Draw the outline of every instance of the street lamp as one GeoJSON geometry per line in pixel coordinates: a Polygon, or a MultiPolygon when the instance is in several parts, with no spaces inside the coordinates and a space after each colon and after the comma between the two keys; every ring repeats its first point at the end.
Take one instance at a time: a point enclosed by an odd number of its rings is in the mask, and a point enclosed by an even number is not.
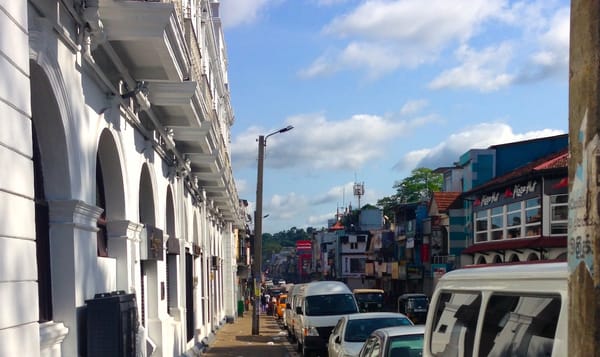
{"type": "Polygon", "coordinates": [[[259,313],[260,293],[259,284],[262,280],[262,222],[263,216],[262,212],[263,190],[263,171],[264,153],[267,138],[273,135],[286,132],[294,128],[290,125],[286,127],[273,132],[265,136],[259,136],[258,145],[257,188],[255,218],[255,227],[254,231],[255,235],[254,248],[254,259],[253,263],[254,267],[254,284],[255,296],[253,308],[252,335],[259,335],[259,313]]]}

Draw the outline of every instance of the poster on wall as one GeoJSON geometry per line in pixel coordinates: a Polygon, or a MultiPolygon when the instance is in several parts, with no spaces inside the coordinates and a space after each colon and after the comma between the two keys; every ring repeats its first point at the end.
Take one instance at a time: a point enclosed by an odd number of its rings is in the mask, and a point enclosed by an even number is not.
{"type": "Polygon", "coordinates": [[[422,279],[423,277],[423,270],[421,266],[412,265],[408,265],[407,268],[407,279],[409,280],[413,280],[422,279]]]}
{"type": "Polygon", "coordinates": [[[392,279],[399,279],[399,263],[397,262],[392,262],[390,263],[391,267],[391,275],[392,279]]]}
{"type": "Polygon", "coordinates": [[[401,280],[407,280],[407,266],[406,261],[401,261],[399,262],[398,263],[398,279],[401,280]]]}

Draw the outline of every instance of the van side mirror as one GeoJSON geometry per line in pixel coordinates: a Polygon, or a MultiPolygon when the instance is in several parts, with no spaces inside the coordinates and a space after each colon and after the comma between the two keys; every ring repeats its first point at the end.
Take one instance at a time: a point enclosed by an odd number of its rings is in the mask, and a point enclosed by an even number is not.
{"type": "Polygon", "coordinates": [[[335,343],[339,344],[341,343],[341,339],[339,335],[337,336],[336,337],[334,341],[335,343]]]}
{"type": "Polygon", "coordinates": [[[302,315],[303,314],[302,309],[299,305],[297,308],[296,306],[296,314],[302,315]]]}

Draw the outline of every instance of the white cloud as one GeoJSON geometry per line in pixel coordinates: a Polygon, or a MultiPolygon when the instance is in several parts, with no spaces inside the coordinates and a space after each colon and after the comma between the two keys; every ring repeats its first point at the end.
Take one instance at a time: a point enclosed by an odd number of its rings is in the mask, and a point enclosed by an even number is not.
{"type": "Polygon", "coordinates": [[[329,191],[310,200],[311,205],[316,205],[326,203],[331,203],[336,202],[340,205],[344,205],[345,201],[347,201],[352,197],[353,191],[354,182],[349,182],[343,185],[332,187],[329,191]]]}
{"type": "Polygon", "coordinates": [[[332,6],[345,3],[349,1],[350,0],[314,0],[317,5],[317,6],[321,6],[323,7],[328,6],[332,6]]]}
{"type": "Polygon", "coordinates": [[[243,179],[236,179],[235,182],[236,187],[239,193],[243,192],[247,189],[247,185],[248,185],[247,181],[243,179]]]}
{"type": "Polygon", "coordinates": [[[332,212],[319,215],[309,215],[306,221],[307,225],[307,226],[311,226],[317,228],[323,227],[327,227],[328,220],[336,218],[335,217],[335,211],[332,211],[332,212]]]}
{"type": "Polygon", "coordinates": [[[412,0],[392,1],[375,0],[364,2],[349,13],[333,19],[323,30],[325,34],[349,40],[342,50],[330,49],[316,59],[309,67],[302,70],[300,74],[305,77],[325,75],[345,70],[364,69],[370,79],[378,78],[399,68],[411,68],[435,60],[442,50],[455,43],[463,43],[472,37],[484,21],[496,16],[503,6],[503,0],[432,0],[424,7],[421,0],[412,0]]]}
{"type": "Polygon", "coordinates": [[[465,45],[461,46],[456,52],[456,56],[461,63],[461,65],[443,72],[428,84],[429,88],[433,89],[454,88],[474,88],[484,92],[494,91],[509,86],[513,80],[513,76],[505,72],[512,57],[512,46],[506,42],[495,47],[488,47],[479,52],[472,49],[465,45]]]}
{"type": "MultiPolygon", "coordinates": [[[[275,135],[268,138],[265,157],[265,165],[274,168],[287,168],[291,167],[324,170],[356,170],[368,162],[386,156],[385,144],[399,137],[410,135],[414,128],[423,126],[439,119],[434,115],[423,116],[404,120],[398,120],[394,118],[363,114],[354,115],[344,120],[336,121],[330,121],[322,114],[309,114],[289,117],[284,125],[293,125],[294,129],[286,133],[275,135]]],[[[232,159],[235,168],[256,166],[257,148],[256,140],[259,135],[273,131],[253,127],[236,137],[232,143],[232,159]]]]}
{"type": "Polygon", "coordinates": [[[387,1],[381,0],[374,0],[362,3],[350,13],[336,18],[325,28],[325,32],[340,36],[354,36],[379,40],[384,39],[389,39],[413,46],[422,46],[430,50],[437,50],[452,41],[463,41],[471,37],[478,25],[487,18],[492,16],[502,8],[503,1],[497,0],[456,0],[452,1],[442,0],[430,0],[426,5],[420,0],[387,1]]]}
{"type": "Polygon", "coordinates": [[[270,200],[264,203],[263,212],[265,214],[269,214],[269,219],[280,220],[288,220],[292,219],[307,206],[307,200],[304,196],[298,195],[294,192],[290,192],[285,195],[273,195],[270,200]]]}
{"type": "Polygon", "coordinates": [[[553,76],[560,75],[564,77],[568,76],[569,50],[570,22],[570,10],[567,8],[561,8],[551,18],[548,25],[537,39],[539,47],[530,57],[527,63],[523,67],[518,76],[517,81],[522,82],[528,82],[542,80],[548,77],[553,76]]]}
{"type": "Polygon", "coordinates": [[[410,100],[405,103],[402,107],[400,111],[401,116],[402,115],[410,115],[419,112],[420,110],[424,108],[428,105],[428,101],[424,99],[419,99],[421,100],[410,100]]]}
{"type": "Polygon", "coordinates": [[[463,131],[451,135],[444,141],[433,147],[410,151],[395,165],[395,169],[403,171],[409,171],[418,167],[424,167],[433,168],[447,166],[451,166],[456,159],[466,152],[472,149],[484,149],[490,146],[494,145],[551,136],[565,133],[560,130],[550,129],[546,129],[521,133],[514,133],[512,128],[508,125],[504,123],[482,123],[468,128],[463,131]]]}
{"type": "Polygon", "coordinates": [[[252,24],[258,20],[261,14],[265,9],[266,7],[274,2],[273,0],[224,0],[220,2],[220,15],[222,23],[225,28],[231,28],[239,26],[252,24]]]}
{"type": "Polygon", "coordinates": [[[445,67],[445,62],[439,62],[453,47],[458,63],[452,68],[446,69],[429,84],[431,89],[454,88],[468,88],[488,92],[497,90],[516,83],[542,80],[557,73],[565,73],[568,65],[569,11],[568,7],[557,8],[557,1],[542,0],[510,2],[506,0],[430,0],[425,7],[421,0],[373,0],[362,2],[350,11],[333,19],[323,29],[323,34],[336,38],[338,42],[332,45],[299,73],[304,79],[329,75],[342,71],[363,71],[368,79],[373,80],[400,69],[412,69],[425,64],[438,64],[445,67]],[[482,40],[488,43],[487,47],[479,48],[482,40]]]}
{"type": "Polygon", "coordinates": [[[421,64],[425,61],[433,59],[424,54],[417,52],[406,51],[390,43],[384,42],[373,42],[357,41],[349,43],[342,51],[329,51],[316,59],[310,66],[299,71],[299,75],[303,78],[309,78],[327,75],[346,70],[363,70],[366,72],[368,79],[376,79],[401,67],[411,68],[421,64]]]}

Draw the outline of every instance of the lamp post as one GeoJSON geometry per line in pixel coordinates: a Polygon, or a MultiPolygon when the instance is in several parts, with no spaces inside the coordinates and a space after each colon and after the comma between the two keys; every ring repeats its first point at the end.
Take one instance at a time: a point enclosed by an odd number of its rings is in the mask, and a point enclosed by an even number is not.
{"type": "Polygon", "coordinates": [[[273,132],[265,136],[261,135],[258,140],[258,155],[257,178],[256,208],[255,213],[255,227],[254,231],[255,235],[254,242],[254,258],[253,262],[254,272],[253,271],[254,278],[255,298],[253,308],[252,335],[259,335],[260,290],[259,285],[262,280],[262,221],[263,217],[262,213],[263,189],[263,173],[264,153],[267,138],[273,135],[286,132],[294,128],[290,125],[286,127],[273,132]]]}

